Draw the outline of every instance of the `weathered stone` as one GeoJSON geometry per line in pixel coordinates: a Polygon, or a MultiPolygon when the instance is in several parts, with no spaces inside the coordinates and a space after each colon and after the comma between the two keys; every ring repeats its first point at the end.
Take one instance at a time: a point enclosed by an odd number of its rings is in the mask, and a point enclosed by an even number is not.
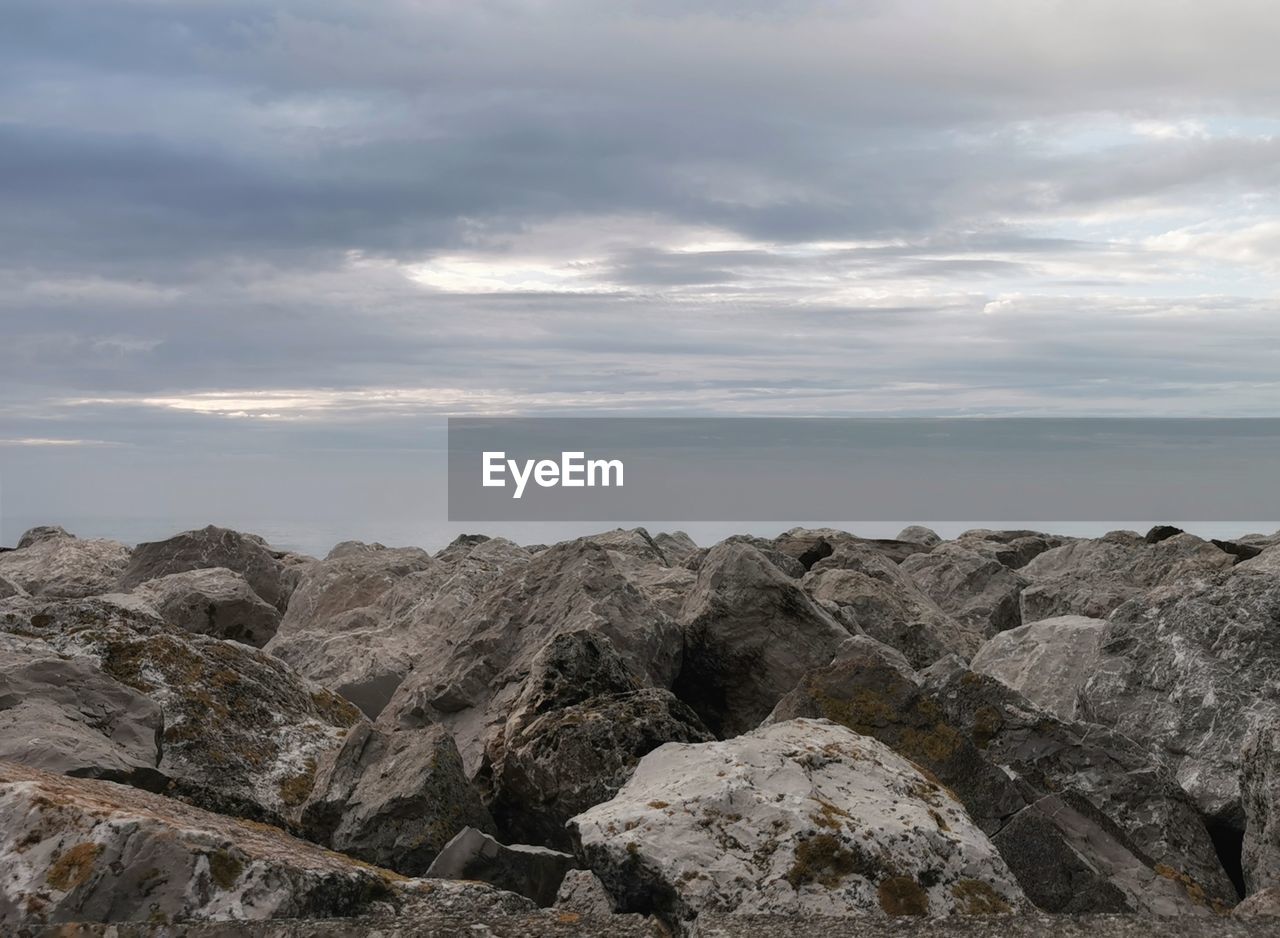
{"type": "Polygon", "coordinates": [[[102,781],[62,777],[12,764],[0,764],[0,855],[6,859],[0,889],[0,925],[93,921],[135,921],[166,922],[208,919],[318,918],[363,913],[375,902],[394,898],[398,888],[392,875],[290,837],[275,829],[226,818],[150,793],[102,781]]]}
{"type": "Polygon", "coordinates": [[[261,598],[283,613],[297,580],[297,571],[283,552],[274,551],[260,537],[210,525],[202,529],[184,532],[162,541],[139,544],[119,578],[118,589],[131,590],[145,582],[175,573],[211,568],[226,568],[240,574],[261,598]]]}
{"type": "Polygon", "coordinates": [[[1254,557],[1239,563],[1238,566],[1240,570],[1280,575],[1280,546],[1267,548],[1254,557]]]}
{"type": "Polygon", "coordinates": [[[17,550],[30,547],[42,541],[64,538],[73,538],[75,537],[59,525],[46,525],[33,527],[25,532],[20,538],[17,544],[17,550]]]}
{"type": "Polygon", "coordinates": [[[689,535],[682,531],[661,532],[653,536],[654,543],[661,549],[669,564],[673,566],[681,566],[687,561],[699,550],[698,546],[689,535]]]}
{"type": "Polygon", "coordinates": [[[0,554],[0,576],[26,593],[39,598],[82,598],[109,592],[130,560],[130,549],[116,541],[101,539],[81,539],[67,535],[40,537],[23,548],[0,554]]]}
{"type": "Polygon", "coordinates": [[[597,875],[593,871],[582,869],[571,869],[566,872],[557,893],[554,903],[556,908],[581,915],[592,916],[611,916],[615,911],[615,906],[612,898],[597,875]]]}
{"type": "Polygon", "coordinates": [[[937,546],[927,554],[917,554],[904,560],[900,568],[944,612],[970,631],[988,637],[1022,624],[1019,598],[1028,580],[995,558],[993,553],[973,549],[972,542],[949,542],[937,546]]]}
{"type": "Polygon", "coordinates": [[[242,576],[224,568],[208,568],[172,574],[147,581],[134,590],[133,595],[153,608],[162,619],[191,633],[232,640],[260,648],[269,641],[278,629],[281,617],[279,611],[260,597],[242,576]]]}
{"type": "Polygon", "coordinates": [[[1011,530],[971,529],[962,533],[954,542],[970,550],[989,556],[1011,569],[1021,569],[1042,553],[1070,542],[1074,539],[1022,529],[1011,530]]]}
{"type": "Polygon", "coordinates": [[[1150,544],[1158,543],[1162,541],[1180,534],[1186,533],[1183,529],[1170,525],[1157,525],[1149,529],[1145,536],[1146,542],[1150,544]]]}
{"type": "Polygon", "coordinates": [[[1256,557],[1266,549],[1265,545],[1256,544],[1233,540],[1223,540],[1214,538],[1209,541],[1223,551],[1234,556],[1236,564],[1256,557]]]}
{"type": "Polygon", "coordinates": [[[1245,886],[1249,895],[1280,886],[1280,719],[1273,719],[1251,727],[1242,747],[1240,784],[1245,822],[1242,863],[1245,886]]]}
{"type": "Polygon", "coordinates": [[[1267,920],[1280,919],[1280,887],[1272,887],[1256,893],[1250,896],[1233,909],[1232,914],[1233,918],[1243,921],[1261,921],[1271,923],[1267,920]]]}
{"type": "Polygon", "coordinates": [[[622,911],[654,912],[677,924],[704,912],[867,914],[992,914],[1021,906],[1022,893],[997,851],[950,795],[881,743],[825,721],[795,720],[766,727],[725,742],[666,745],[647,755],[617,797],[570,821],[586,864],[598,874],[622,911]]]}
{"type": "Polygon", "coordinates": [[[936,532],[927,527],[919,525],[910,525],[897,534],[896,540],[918,544],[928,548],[932,548],[941,543],[942,539],[936,532]]]}
{"type": "Polygon", "coordinates": [[[806,595],[800,584],[783,574],[756,549],[742,542],[725,542],[712,549],[699,570],[697,583],[687,598],[680,617],[685,631],[683,665],[672,690],[719,736],[732,736],[755,727],[809,668],[826,664],[850,633],[806,595]]]}
{"type": "Polygon", "coordinates": [[[847,532],[829,528],[806,529],[797,527],[790,530],[774,539],[773,544],[776,550],[797,560],[807,570],[813,569],[814,565],[846,547],[851,547],[858,551],[872,551],[881,555],[893,563],[900,563],[908,557],[920,553],[928,552],[930,547],[917,541],[862,538],[847,532]]]}
{"type": "Polygon", "coordinates": [[[1076,616],[1061,616],[1028,624],[999,634],[988,640],[973,657],[969,667],[975,672],[989,675],[1018,691],[1030,701],[1064,721],[1076,720],[1079,712],[1079,692],[1098,661],[1100,645],[1106,625],[1105,620],[1076,616]]]}
{"type": "Polygon", "coordinates": [[[477,791],[467,779],[453,739],[440,726],[389,731],[360,722],[350,729],[341,748],[322,757],[316,771],[313,791],[302,812],[302,826],[310,838],[349,855],[411,876],[423,874],[447,842],[463,829],[473,825],[491,831],[494,827],[477,791]]]}
{"type": "Polygon", "coordinates": [[[629,556],[641,561],[666,566],[671,563],[661,548],[643,527],[629,529],[619,528],[606,532],[589,536],[585,539],[611,551],[629,556]]]}
{"type": "Polygon", "coordinates": [[[0,601],[15,596],[25,596],[26,594],[24,590],[10,580],[4,577],[0,577],[0,601]]]}
{"type": "Polygon", "coordinates": [[[427,877],[460,880],[477,880],[530,898],[540,906],[549,906],[554,902],[565,873],[575,865],[574,855],[536,846],[502,844],[488,834],[474,828],[465,828],[445,845],[427,872],[427,877]]]}

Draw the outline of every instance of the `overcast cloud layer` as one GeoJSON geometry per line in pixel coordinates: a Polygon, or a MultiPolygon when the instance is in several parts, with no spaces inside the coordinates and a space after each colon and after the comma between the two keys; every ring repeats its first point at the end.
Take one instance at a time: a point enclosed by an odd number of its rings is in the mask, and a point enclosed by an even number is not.
{"type": "Polygon", "coordinates": [[[1266,0],[900,0],[896,2],[600,2],[596,0],[298,0],[6,0],[0,15],[0,459],[9,514],[65,509],[102,484],[124,505],[218,506],[316,502],[351,487],[408,485],[442,415],[459,413],[1042,414],[1275,415],[1280,401],[1280,75],[1275,64],[1280,12],[1266,0]]]}

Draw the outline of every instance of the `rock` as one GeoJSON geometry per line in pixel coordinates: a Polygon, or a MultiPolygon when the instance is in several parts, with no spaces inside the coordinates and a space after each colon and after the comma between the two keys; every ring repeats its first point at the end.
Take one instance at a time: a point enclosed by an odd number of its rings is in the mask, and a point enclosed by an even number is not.
{"type": "Polygon", "coordinates": [[[439,854],[427,872],[427,877],[460,880],[478,880],[530,898],[540,906],[549,906],[554,902],[565,873],[574,866],[574,857],[570,854],[535,846],[502,844],[487,834],[474,828],[466,828],[453,837],[439,854]]]}
{"type": "Polygon", "coordinates": [[[17,549],[27,548],[46,540],[63,539],[74,539],[73,535],[60,526],[54,525],[36,526],[26,531],[20,538],[17,544],[17,549]]]}
{"type": "Polygon", "coordinates": [[[25,591],[7,578],[0,577],[0,601],[15,596],[26,596],[25,591]]]}
{"type": "Polygon", "coordinates": [[[689,535],[682,531],[674,532],[661,532],[653,537],[655,544],[661,549],[669,564],[673,566],[681,566],[686,562],[699,550],[698,546],[689,535]]]}
{"type": "Polygon", "coordinates": [[[1232,918],[1245,921],[1280,919],[1280,887],[1271,887],[1260,892],[1254,893],[1234,908],[1232,912],[1232,918]]]}
{"type": "Polygon", "coordinates": [[[611,555],[617,569],[642,595],[668,616],[678,617],[685,599],[696,583],[698,574],[682,566],[667,566],[641,560],[629,555],[616,554],[611,555]]]}
{"type": "Polygon", "coordinates": [[[643,527],[629,529],[618,528],[611,531],[589,536],[585,539],[611,551],[629,556],[641,561],[667,566],[671,563],[661,548],[643,527]]]}
{"type": "MultiPolygon", "coordinates": [[[[1280,714],[1280,628],[1280,579],[1262,569],[1245,569],[1257,559],[1212,578],[1155,590],[1118,608],[1110,618],[1102,640],[1099,660],[1081,694],[1082,714],[1090,721],[1103,724],[1163,752],[1182,787],[1195,799],[1204,817],[1242,833],[1244,819],[1240,801],[1239,774],[1241,746],[1249,726],[1280,714]]],[[[1181,534],[1150,549],[1154,550],[1186,537],[1181,534]]]]}
{"type": "MultiPolygon", "coordinates": [[[[733,535],[720,542],[717,547],[724,544],[743,544],[753,547],[775,567],[786,576],[793,579],[802,579],[807,569],[794,557],[777,550],[773,540],[749,535],[733,535]]],[[[696,554],[690,557],[685,566],[696,573],[711,553],[711,549],[700,549],[696,554]]]]}
{"type": "MultiPolygon", "coordinates": [[[[1112,869],[1111,881],[1125,893],[1129,909],[1155,911],[1146,900],[1160,894],[1148,884],[1153,871],[1181,890],[1161,900],[1163,906],[1176,899],[1189,911],[1205,906],[1224,908],[1234,903],[1237,894],[1221,863],[1194,801],[1184,792],[1165,763],[1144,746],[1104,726],[1081,722],[1059,721],[995,678],[940,665],[924,675],[924,688],[938,704],[940,718],[970,739],[986,758],[1038,798],[1053,794],[1071,798],[1075,815],[1081,814],[1079,798],[1120,829],[1120,833],[1103,828],[1094,836],[1105,856],[1089,860],[1095,867],[1112,869]],[[1116,860],[1121,847],[1134,855],[1148,873],[1116,860]]],[[[1070,823],[1066,833],[1076,846],[1090,838],[1076,834],[1082,823],[1078,817],[1063,815],[1070,823]]],[[[1011,841],[997,841],[1003,851],[1011,841]]]]}
{"type": "Polygon", "coordinates": [[[414,668],[380,718],[384,723],[411,726],[426,722],[441,722],[454,735],[470,775],[479,769],[490,735],[500,731],[528,676],[533,659],[555,635],[584,630],[606,635],[631,672],[653,686],[669,686],[678,669],[681,652],[681,629],[624,577],[609,551],[586,539],[553,546],[523,564],[503,571],[464,612],[423,636],[414,668]]]}
{"type": "Polygon", "coordinates": [[[495,828],[477,790],[468,782],[454,740],[439,726],[391,731],[358,722],[348,733],[341,748],[322,757],[316,770],[314,788],[302,811],[303,828],[310,838],[356,858],[412,876],[423,874],[447,842],[458,832],[473,825],[491,831],[495,828]]]}
{"type": "Polygon", "coordinates": [[[1021,594],[1022,622],[1032,622],[1063,615],[1075,615],[1104,618],[1124,602],[1139,596],[1150,588],[1207,578],[1233,565],[1234,558],[1216,547],[1189,534],[1178,534],[1150,545],[1136,533],[1120,531],[1111,533],[1099,539],[1078,541],[1041,553],[1022,570],[1032,582],[1021,594]]]}
{"type": "Polygon", "coordinates": [[[299,841],[271,828],[226,818],[147,792],[97,780],[67,778],[12,764],[0,764],[0,854],[6,858],[3,887],[0,891],[0,925],[98,921],[170,921],[326,917],[359,914],[376,902],[394,898],[398,888],[392,875],[299,841]]]}
{"type": "Polygon", "coordinates": [[[912,525],[905,528],[897,535],[896,540],[917,544],[927,548],[933,548],[942,542],[941,537],[934,531],[928,527],[917,525],[912,525]]]}
{"type": "Polygon", "coordinates": [[[1181,529],[1171,525],[1155,525],[1145,534],[1145,541],[1149,544],[1154,544],[1183,533],[1186,533],[1181,529]]]}
{"type": "Polygon", "coordinates": [[[805,588],[814,599],[836,603],[859,629],[874,638],[901,651],[915,668],[923,667],[952,652],[967,659],[980,647],[984,637],[978,629],[951,618],[927,595],[920,589],[902,568],[878,552],[859,545],[843,545],[839,551],[816,564],[804,580],[805,588]]]}
{"type": "Polygon", "coordinates": [[[241,575],[260,598],[284,614],[297,579],[296,571],[283,553],[274,551],[259,537],[210,525],[202,529],[184,532],[163,541],[143,543],[137,546],[127,567],[119,577],[118,589],[129,591],[148,581],[176,573],[209,568],[225,568],[241,575]]]}
{"type": "Polygon", "coordinates": [[[43,641],[0,633],[0,761],[17,763],[58,774],[105,779],[158,790],[168,781],[158,769],[163,722],[160,708],[154,702],[105,675],[86,660],[62,657],[43,641]]]}
{"type": "Polygon", "coordinates": [[[988,556],[1011,569],[1021,569],[1037,556],[1049,550],[1070,543],[1073,539],[1027,530],[971,529],[960,534],[955,543],[988,556]]]}
{"type": "Polygon", "coordinates": [[[1021,625],[1020,595],[1028,580],[995,558],[994,553],[974,549],[973,542],[951,542],[939,545],[926,554],[916,554],[903,561],[900,568],[942,611],[958,622],[967,630],[988,638],[998,633],[1021,625]]]}
{"type": "Polygon", "coordinates": [[[1019,692],[1029,700],[1065,722],[1076,719],[1079,712],[1079,690],[1090,676],[1098,660],[1099,650],[1106,624],[1105,620],[1076,616],[1061,616],[1028,624],[999,634],[987,641],[973,657],[970,666],[973,671],[993,677],[1019,692]]]}
{"type": "Polygon", "coordinates": [[[884,745],[826,721],[796,720],[765,727],[726,742],[666,745],[647,755],[617,797],[574,818],[570,824],[587,865],[597,873],[622,911],[654,912],[672,923],[683,923],[703,912],[859,914],[992,914],[1022,906],[1022,893],[997,851],[949,794],[884,745]]]}
{"type": "Polygon", "coordinates": [[[1236,558],[1235,562],[1239,563],[1256,557],[1265,549],[1264,545],[1253,544],[1240,541],[1211,539],[1210,542],[1221,550],[1236,558]]]}
{"type": "Polygon", "coordinates": [[[556,908],[586,916],[611,916],[615,911],[614,902],[597,875],[590,870],[572,869],[566,872],[562,881],[554,902],[556,908]]]}
{"type": "Polygon", "coordinates": [[[172,574],[147,581],[134,590],[134,595],[152,607],[162,619],[191,633],[232,640],[262,648],[278,630],[281,618],[277,609],[260,598],[243,577],[226,568],[208,568],[172,574]]]}
{"type": "Polygon", "coordinates": [[[163,714],[162,758],[157,768],[171,780],[170,791],[206,808],[285,826],[309,796],[317,763],[325,753],[339,747],[347,729],[361,719],[358,710],[338,696],[299,677],[276,658],[246,645],[188,633],[156,619],[153,614],[99,600],[35,602],[0,616],[0,631],[42,639],[57,653],[92,663],[105,675],[157,703],[163,714]]]}
{"type": "Polygon", "coordinates": [[[818,562],[832,555],[845,546],[864,551],[874,551],[896,564],[915,554],[927,552],[930,548],[926,545],[913,541],[862,538],[844,531],[828,528],[809,529],[803,528],[794,528],[774,539],[773,544],[776,550],[799,561],[805,570],[810,570],[818,562]]]}
{"type": "Polygon", "coordinates": [[[1273,575],[1280,575],[1280,547],[1272,547],[1264,550],[1254,557],[1239,563],[1238,568],[1243,571],[1256,572],[1273,575]]]}
{"type": "Polygon", "coordinates": [[[68,536],[43,536],[21,549],[0,554],[0,576],[30,595],[41,598],[82,598],[109,592],[129,562],[130,550],[119,542],[102,539],[81,539],[68,536]]]}
{"type": "Polygon", "coordinates": [[[614,796],[630,776],[641,757],[666,742],[702,742],[712,738],[695,713],[667,690],[642,686],[642,680],[632,674],[607,639],[599,633],[586,631],[557,635],[535,659],[528,680],[501,733],[490,740],[483,774],[490,788],[490,805],[502,835],[508,840],[544,844],[561,849],[572,849],[564,824],[569,818],[614,796]]]}
{"type": "Polygon", "coordinates": [[[700,567],[696,585],[687,597],[679,619],[684,627],[683,664],[672,689],[717,736],[732,736],[755,727],[809,668],[826,664],[850,633],[806,595],[799,583],[783,574],[756,549],[742,542],[725,542],[712,549],[700,567]]]}
{"type": "Polygon", "coordinates": [[[1274,719],[1252,727],[1246,737],[1242,748],[1240,782],[1245,823],[1242,862],[1244,884],[1249,895],[1280,886],[1280,721],[1274,719]]]}

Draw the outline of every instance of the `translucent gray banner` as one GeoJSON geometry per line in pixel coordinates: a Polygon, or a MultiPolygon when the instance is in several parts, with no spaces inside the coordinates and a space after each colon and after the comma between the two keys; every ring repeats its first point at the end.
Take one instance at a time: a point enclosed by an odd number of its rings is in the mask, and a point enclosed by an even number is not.
{"type": "Polygon", "coordinates": [[[1280,419],[994,418],[919,419],[807,418],[469,418],[449,419],[448,517],[452,521],[821,521],[835,518],[862,521],[1003,519],[1120,522],[1154,518],[1228,522],[1280,517],[1280,419]]]}

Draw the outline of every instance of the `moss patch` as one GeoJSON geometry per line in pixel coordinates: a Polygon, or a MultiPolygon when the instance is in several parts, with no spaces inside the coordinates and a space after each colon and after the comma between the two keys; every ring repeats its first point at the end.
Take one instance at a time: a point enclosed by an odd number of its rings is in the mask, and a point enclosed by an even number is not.
{"type": "Polygon", "coordinates": [[[234,886],[244,869],[244,862],[229,850],[218,850],[208,856],[210,872],[213,881],[220,889],[229,890],[234,886]]]}
{"type": "Polygon", "coordinates": [[[881,909],[890,916],[914,915],[921,916],[928,914],[929,898],[924,888],[912,878],[904,876],[895,876],[883,880],[877,888],[881,909]]]}
{"type": "Polygon", "coordinates": [[[92,842],[86,842],[77,845],[61,853],[45,875],[48,884],[61,891],[65,892],[75,888],[86,882],[92,874],[94,862],[102,849],[102,845],[92,842]]]}
{"type": "Polygon", "coordinates": [[[965,879],[956,882],[951,888],[951,894],[957,901],[960,914],[975,915],[993,915],[1011,912],[1011,907],[988,883],[973,879],[965,879]]]}

